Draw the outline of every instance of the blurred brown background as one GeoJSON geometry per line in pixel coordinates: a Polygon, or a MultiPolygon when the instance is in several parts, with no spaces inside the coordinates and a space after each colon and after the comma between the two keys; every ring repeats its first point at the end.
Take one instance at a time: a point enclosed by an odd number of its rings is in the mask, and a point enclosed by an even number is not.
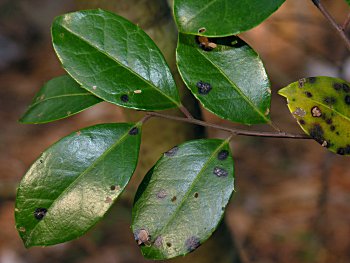
{"type": "MultiPolygon", "coordinates": [[[[152,262],[143,259],[130,230],[131,207],[135,190],[142,177],[164,151],[185,140],[200,137],[224,137],[228,134],[212,130],[206,131],[197,127],[164,120],[152,120],[147,123],[144,132],[139,167],[131,183],[121,198],[108,214],[105,219],[85,236],[74,241],[52,247],[25,249],[15,229],[14,216],[14,203],[16,186],[30,165],[43,150],[63,136],[83,127],[104,122],[117,122],[140,119],[141,114],[103,103],[71,118],[44,125],[22,125],[17,122],[42,84],[51,78],[64,73],[53,51],[50,41],[50,24],[55,16],[70,11],[97,7],[112,10],[138,24],[152,37],[164,53],[176,76],[175,61],[176,30],[167,0],[122,0],[76,1],[0,0],[0,7],[0,170],[0,263],[45,262],[100,262],[123,263],[152,262]]],[[[313,141],[307,141],[238,137],[233,140],[232,146],[236,168],[236,193],[228,207],[225,219],[218,232],[206,243],[191,255],[169,262],[257,262],[261,263],[280,262],[330,262],[345,263],[350,262],[350,171],[349,158],[329,153],[313,141]]],[[[260,53],[272,82],[273,97],[272,104],[272,118],[284,131],[301,132],[286,108],[284,99],[276,95],[278,89],[302,77],[322,75],[341,77],[350,81],[350,56],[341,40],[309,0],[287,0],[280,10],[259,26],[241,36],[260,53]]],[[[343,0],[324,0],[325,5],[341,24],[347,16],[350,10],[343,0]]],[[[200,114],[197,106],[178,78],[178,83],[185,102],[194,114],[200,114]]],[[[202,117],[212,122],[223,123],[225,122],[202,110],[202,117]]],[[[269,128],[259,125],[250,128],[264,130],[269,128]]]]}

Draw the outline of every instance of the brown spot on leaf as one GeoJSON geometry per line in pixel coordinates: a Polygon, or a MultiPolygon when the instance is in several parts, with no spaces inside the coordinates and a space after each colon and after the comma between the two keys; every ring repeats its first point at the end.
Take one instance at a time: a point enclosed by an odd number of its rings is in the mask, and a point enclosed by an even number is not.
{"type": "Polygon", "coordinates": [[[165,244],[169,247],[173,246],[172,245],[170,242],[168,242],[165,244]]]}
{"type": "Polygon", "coordinates": [[[196,42],[198,43],[200,48],[205,51],[211,51],[218,46],[213,42],[211,42],[209,38],[204,36],[197,36],[196,38],[196,42]]]}
{"type": "Polygon", "coordinates": [[[185,246],[188,251],[191,252],[198,248],[201,244],[200,243],[200,239],[197,237],[193,236],[189,238],[188,238],[185,243],[185,246]]]}
{"type": "Polygon", "coordinates": [[[135,241],[136,241],[139,246],[144,245],[150,245],[150,243],[149,241],[151,236],[147,230],[142,228],[143,229],[136,230],[134,234],[135,241]]]}
{"type": "Polygon", "coordinates": [[[176,195],[175,197],[174,195],[171,200],[173,202],[175,202],[177,199],[176,195]]]}
{"type": "Polygon", "coordinates": [[[314,106],[313,108],[312,106],[311,113],[313,117],[320,117],[322,116],[322,112],[318,106],[314,106]]]}
{"type": "Polygon", "coordinates": [[[161,189],[156,195],[157,198],[160,199],[164,199],[167,195],[166,191],[163,189],[161,189]]]}
{"type": "Polygon", "coordinates": [[[106,197],[105,201],[103,202],[107,203],[111,203],[112,201],[113,200],[109,197],[106,197]]]}
{"type": "Polygon", "coordinates": [[[300,118],[299,122],[301,125],[305,125],[306,124],[305,120],[301,119],[300,118]]]}
{"type": "Polygon", "coordinates": [[[163,243],[163,238],[160,236],[159,236],[155,239],[154,244],[156,247],[161,247],[163,243]]]}
{"type": "Polygon", "coordinates": [[[76,133],[79,137],[81,135],[81,131],[77,131],[76,133]]]}
{"type": "Polygon", "coordinates": [[[195,198],[198,198],[199,195],[197,191],[194,195],[195,198]]]}
{"type": "Polygon", "coordinates": [[[293,115],[295,115],[299,117],[304,117],[306,115],[306,111],[302,109],[299,107],[297,107],[295,111],[294,110],[293,115]]]}

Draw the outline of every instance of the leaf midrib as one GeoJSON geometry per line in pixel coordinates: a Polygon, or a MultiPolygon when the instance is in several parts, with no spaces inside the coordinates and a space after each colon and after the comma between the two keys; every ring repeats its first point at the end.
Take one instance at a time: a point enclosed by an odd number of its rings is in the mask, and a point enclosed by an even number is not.
{"type": "Polygon", "coordinates": [[[252,102],[239,88],[227,75],[227,74],[220,69],[219,66],[218,66],[207,57],[204,53],[197,49],[194,49],[200,54],[216,68],[225,78],[233,87],[240,96],[252,107],[254,111],[258,113],[258,115],[262,117],[266,122],[266,123],[270,123],[271,121],[267,118],[266,117],[252,102]]]}
{"type": "MultiPolygon", "coordinates": [[[[57,99],[66,97],[83,96],[92,96],[97,98],[96,96],[90,93],[91,94],[87,93],[77,93],[75,94],[67,94],[54,96],[45,98],[42,100],[40,100],[36,102],[29,107],[29,109],[33,108],[35,106],[39,105],[39,104],[53,99],[57,99]]],[[[97,99],[101,100],[100,98],[97,99]]]]}
{"type": "Polygon", "coordinates": [[[172,215],[164,226],[159,230],[155,236],[157,236],[165,230],[168,226],[174,219],[177,215],[178,212],[182,207],[187,200],[190,194],[197,182],[201,177],[206,168],[208,167],[211,162],[215,157],[219,150],[224,147],[225,144],[227,144],[227,140],[224,140],[215,150],[210,156],[207,160],[190,186],[187,190],[186,194],[184,196],[173,213],[172,215]]]}
{"type": "MultiPolygon", "coordinates": [[[[134,126],[130,126],[125,134],[116,142],[110,147],[99,157],[88,167],[77,176],[64,190],[52,203],[48,208],[46,208],[49,214],[49,209],[54,206],[61,197],[69,190],[73,187],[78,180],[88,172],[94,168],[106,155],[121,143],[128,137],[129,133],[129,130],[134,126]]],[[[44,217],[44,219],[40,221],[39,221],[31,231],[30,234],[26,240],[25,244],[26,244],[27,247],[29,241],[31,241],[31,238],[36,229],[42,222],[46,222],[44,217]]]]}
{"type": "Polygon", "coordinates": [[[207,4],[196,13],[189,19],[187,21],[185,24],[186,25],[190,24],[191,21],[195,19],[198,15],[204,11],[216,2],[218,1],[216,0],[214,0],[212,1],[207,4]]]}
{"type": "Polygon", "coordinates": [[[170,97],[160,89],[157,87],[151,82],[144,78],[136,72],[127,67],[123,64],[121,63],[112,56],[105,52],[95,45],[87,40],[82,36],[77,34],[62,24],[57,22],[57,25],[61,26],[65,30],[84,42],[93,48],[94,48],[109,59],[113,61],[119,65],[123,68],[131,73],[131,74],[136,76],[144,82],[148,84],[148,85],[152,87],[161,94],[177,106],[179,107],[180,103],[176,101],[171,97],[170,97]]]}

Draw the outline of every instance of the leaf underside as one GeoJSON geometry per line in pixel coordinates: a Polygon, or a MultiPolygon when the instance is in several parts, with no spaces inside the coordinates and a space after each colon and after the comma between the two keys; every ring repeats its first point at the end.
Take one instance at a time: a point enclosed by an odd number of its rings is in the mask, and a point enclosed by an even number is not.
{"type": "Polygon", "coordinates": [[[350,155],[350,83],[338,78],[326,77],[312,77],[299,80],[280,90],[279,94],[287,98],[289,110],[305,133],[309,135],[320,144],[333,152],[343,155],[350,155]]]}
{"type": "Polygon", "coordinates": [[[29,124],[45,123],[65,118],[80,112],[102,101],[102,100],[92,94],[84,89],[68,75],[57,77],[52,79],[45,84],[35,96],[31,104],[25,113],[21,118],[19,122],[29,124]]]}
{"type": "Polygon", "coordinates": [[[281,6],[286,0],[203,0],[199,1],[195,0],[174,0],[174,14],[177,25],[180,32],[190,34],[197,34],[204,29],[206,30],[199,34],[214,37],[235,35],[248,30],[256,26],[265,20],[281,6]]]}
{"type": "Polygon", "coordinates": [[[17,192],[15,215],[16,221],[16,227],[26,247],[53,245],[74,239],[84,234],[101,219],[126,186],[136,167],[140,144],[140,125],[124,123],[117,124],[102,124],[86,128],[65,137],[46,150],[34,163],[23,178],[17,192]]]}
{"type": "Polygon", "coordinates": [[[177,65],[181,76],[187,86],[204,107],[208,110],[222,118],[236,122],[246,124],[254,124],[270,122],[270,104],[271,94],[270,83],[265,70],[263,64],[258,55],[250,46],[237,37],[211,38],[207,39],[210,43],[214,43],[216,47],[211,50],[197,42],[202,40],[195,36],[190,35],[180,34],[177,49],[177,65]]]}
{"type": "Polygon", "coordinates": [[[191,141],[175,147],[164,154],[157,163],[148,173],[141,184],[137,192],[134,203],[132,229],[144,256],[150,259],[167,259],[186,254],[194,250],[210,237],[222,218],[226,206],[233,192],[234,186],[234,168],[233,161],[227,141],[212,139],[191,141]]]}
{"type": "Polygon", "coordinates": [[[99,9],[97,10],[88,10],[71,13],[60,16],[55,19],[52,26],[52,36],[54,48],[65,70],[84,88],[106,101],[125,107],[143,110],[159,110],[178,107],[180,103],[178,92],[169,68],[159,49],[150,38],[142,29],[123,18],[112,13],[99,9]]]}

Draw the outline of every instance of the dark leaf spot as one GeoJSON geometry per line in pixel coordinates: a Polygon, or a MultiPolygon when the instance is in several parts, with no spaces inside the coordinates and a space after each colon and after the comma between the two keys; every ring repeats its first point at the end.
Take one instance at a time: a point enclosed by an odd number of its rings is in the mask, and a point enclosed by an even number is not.
{"type": "Polygon", "coordinates": [[[311,113],[313,117],[321,117],[322,115],[322,113],[318,106],[314,106],[313,108],[312,106],[311,113]]]}
{"type": "Polygon", "coordinates": [[[341,155],[345,155],[346,150],[344,150],[346,149],[341,147],[337,149],[337,154],[341,155]]]}
{"type": "Polygon", "coordinates": [[[301,125],[305,125],[306,124],[305,120],[301,119],[300,118],[299,122],[301,125]]]}
{"type": "Polygon", "coordinates": [[[299,88],[303,88],[306,82],[306,80],[304,77],[302,80],[301,78],[298,82],[298,84],[299,88]]]}
{"type": "Polygon", "coordinates": [[[338,91],[340,91],[342,88],[342,84],[340,83],[334,83],[333,86],[334,89],[338,91]]]}
{"type": "Polygon", "coordinates": [[[164,199],[167,195],[166,191],[163,189],[161,189],[156,195],[157,198],[160,199],[164,199]]]}
{"type": "Polygon", "coordinates": [[[177,199],[176,195],[175,197],[174,195],[171,200],[173,202],[175,202],[177,199]]]}
{"type": "Polygon", "coordinates": [[[154,242],[154,245],[157,247],[161,247],[163,243],[163,238],[160,236],[158,236],[154,242]]]}
{"type": "Polygon", "coordinates": [[[133,127],[129,132],[129,135],[137,135],[139,131],[137,127],[133,127]]]}
{"type": "Polygon", "coordinates": [[[103,202],[108,203],[112,203],[112,199],[110,197],[106,197],[105,201],[103,202]]]}
{"type": "Polygon", "coordinates": [[[310,132],[309,132],[311,137],[319,143],[321,144],[325,141],[324,138],[324,132],[322,128],[319,124],[316,124],[311,128],[310,132]]]}
{"type": "Polygon", "coordinates": [[[165,244],[169,247],[173,246],[172,245],[170,242],[168,242],[165,244]]]}
{"type": "Polygon", "coordinates": [[[228,176],[228,172],[224,169],[219,167],[215,167],[213,171],[214,174],[219,177],[226,177],[228,176]]]}
{"type": "Polygon", "coordinates": [[[345,82],[344,84],[343,82],[342,87],[345,93],[346,91],[346,93],[350,92],[350,88],[345,82]]]}
{"type": "Polygon", "coordinates": [[[120,98],[122,102],[128,102],[129,100],[129,99],[128,95],[125,94],[120,97],[120,98]]]}
{"type": "Polygon", "coordinates": [[[41,159],[38,161],[41,163],[43,163],[43,160],[41,159]]]}
{"type": "Polygon", "coordinates": [[[193,236],[189,238],[188,238],[185,243],[185,246],[189,252],[191,252],[198,248],[201,244],[200,245],[200,241],[198,237],[193,236]]]}
{"type": "Polygon", "coordinates": [[[309,98],[313,97],[312,96],[312,93],[310,92],[305,92],[306,96],[309,98]]]}
{"type": "Polygon", "coordinates": [[[310,84],[314,84],[316,82],[317,78],[315,77],[309,77],[308,80],[310,84]]]}
{"type": "Polygon", "coordinates": [[[116,188],[115,184],[114,186],[113,184],[110,188],[110,190],[114,191],[116,188]]]}
{"type": "Polygon", "coordinates": [[[330,118],[326,120],[326,123],[329,125],[333,123],[332,118],[331,120],[330,118]]]}
{"type": "Polygon", "coordinates": [[[347,145],[345,149],[345,154],[350,154],[350,145],[347,145]]]}
{"type": "Polygon", "coordinates": [[[198,198],[199,195],[197,191],[194,195],[195,198],[198,198]]]}
{"type": "Polygon", "coordinates": [[[150,236],[148,231],[145,229],[140,229],[135,231],[134,236],[135,240],[139,246],[144,245],[149,245],[150,236]]]}
{"type": "Polygon", "coordinates": [[[165,156],[170,157],[175,156],[179,148],[180,147],[176,146],[174,147],[168,151],[164,153],[165,156]]]}
{"type": "Polygon", "coordinates": [[[228,155],[229,157],[229,152],[226,150],[221,150],[218,154],[217,158],[220,160],[224,160],[227,159],[228,155]]]}
{"type": "Polygon", "coordinates": [[[329,105],[333,105],[336,101],[337,100],[333,97],[326,97],[324,100],[325,103],[329,105]]]}
{"type": "Polygon", "coordinates": [[[196,85],[198,89],[198,93],[202,95],[206,95],[210,92],[212,88],[210,84],[205,82],[199,81],[196,85]]]}
{"type": "Polygon", "coordinates": [[[346,95],[345,98],[345,103],[348,105],[350,105],[350,96],[348,95],[346,95]]]}
{"type": "Polygon", "coordinates": [[[207,30],[205,29],[207,28],[203,27],[199,29],[198,32],[199,33],[203,33],[207,30]]]}
{"type": "Polygon", "coordinates": [[[333,125],[331,125],[330,128],[331,131],[334,131],[335,130],[335,126],[333,125]]]}
{"type": "Polygon", "coordinates": [[[38,220],[42,220],[46,214],[47,213],[47,209],[45,208],[37,208],[34,212],[34,217],[38,220]]]}
{"type": "Polygon", "coordinates": [[[338,135],[339,137],[340,134],[337,130],[336,135],[338,135]]]}

